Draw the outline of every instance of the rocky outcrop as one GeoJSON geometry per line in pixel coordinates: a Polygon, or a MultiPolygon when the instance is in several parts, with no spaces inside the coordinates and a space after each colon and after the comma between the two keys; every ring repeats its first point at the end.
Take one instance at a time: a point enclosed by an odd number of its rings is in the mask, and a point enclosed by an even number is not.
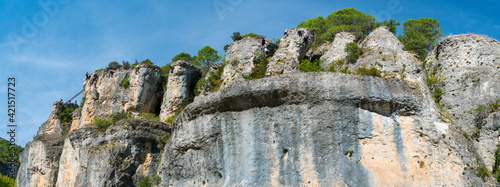
{"type": "Polygon", "coordinates": [[[376,29],[365,38],[360,45],[363,49],[363,53],[354,65],[350,65],[349,69],[354,72],[359,68],[368,68],[375,67],[389,77],[393,75],[393,77],[402,78],[404,77],[408,80],[422,80],[422,63],[417,60],[414,56],[408,52],[403,50],[404,46],[385,26],[376,29]]]}
{"type": "Polygon", "coordinates": [[[347,52],[345,52],[345,48],[346,44],[353,42],[355,42],[356,38],[355,36],[347,32],[340,32],[335,35],[334,40],[334,41],[327,46],[326,49],[325,53],[322,55],[320,59],[322,67],[326,69],[327,68],[329,67],[331,63],[340,60],[344,60],[347,55],[347,52]]]}
{"type": "Polygon", "coordinates": [[[85,102],[83,106],[81,118],[76,129],[83,128],[92,123],[93,117],[118,113],[125,113],[130,112],[135,115],[142,113],[158,113],[161,102],[161,80],[158,67],[154,66],[147,66],[141,64],[139,68],[135,68],[125,69],[121,68],[117,70],[110,70],[109,72],[104,70],[93,73],[90,77],[84,80],[84,94],[85,102]]]}
{"type": "Polygon", "coordinates": [[[280,46],[274,55],[269,61],[269,63],[267,67],[266,76],[270,76],[277,75],[285,73],[291,73],[299,71],[298,65],[312,46],[314,36],[306,29],[290,29],[289,32],[289,36],[280,42],[280,46]],[[304,37],[307,33],[310,38],[305,43],[304,37]],[[303,31],[303,35],[299,36],[298,32],[299,30],[303,31]]]}
{"type": "Polygon", "coordinates": [[[244,81],[243,76],[247,76],[254,73],[255,64],[254,63],[256,59],[262,52],[262,48],[267,48],[269,51],[269,55],[272,55],[276,51],[277,45],[268,39],[263,47],[261,43],[259,43],[259,39],[252,37],[246,37],[242,39],[234,42],[230,45],[226,51],[225,57],[226,65],[223,72],[221,76],[222,82],[221,88],[227,87],[231,84],[239,82],[244,81]]]}
{"type": "Polygon", "coordinates": [[[450,115],[451,119],[464,130],[466,134],[476,140],[474,143],[478,151],[485,162],[488,169],[491,169],[494,163],[494,153],[497,148],[495,145],[499,144],[498,137],[498,122],[494,121],[499,117],[495,117],[496,113],[489,113],[489,104],[494,102],[500,98],[500,43],[496,40],[487,37],[474,34],[448,36],[440,40],[436,48],[432,50],[426,60],[427,67],[426,68],[430,75],[436,82],[436,86],[443,92],[439,103],[450,115]],[[482,104],[485,108],[477,107],[482,104]]]}
{"type": "Polygon", "coordinates": [[[105,132],[101,132],[93,128],[88,128],[80,129],[70,132],[64,144],[64,149],[59,162],[60,168],[56,186],[134,186],[138,181],[141,176],[152,176],[156,171],[156,163],[159,158],[160,149],[158,146],[160,136],[170,136],[170,128],[163,123],[157,122],[134,120],[124,120],[108,128],[105,132]]]}
{"type": "Polygon", "coordinates": [[[163,101],[161,105],[160,118],[163,121],[170,117],[176,115],[174,114],[190,103],[190,96],[193,100],[194,94],[193,94],[196,83],[201,75],[199,69],[192,65],[184,61],[178,61],[171,64],[171,68],[168,79],[167,88],[165,92],[163,97],[163,101]]]}
{"type": "Polygon", "coordinates": [[[58,118],[58,114],[66,108],[72,107],[77,108],[78,106],[71,104],[60,105],[59,102],[54,102],[52,111],[48,119],[39,129],[33,141],[27,144],[19,159],[21,166],[18,171],[16,183],[17,186],[54,186],[58,177],[59,163],[59,159],[63,149],[64,138],[69,130],[69,124],[63,124],[58,118]]]}
{"type": "Polygon", "coordinates": [[[466,164],[476,165],[476,161],[465,144],[457,143],[466,141],[454,127],[449,124],[440,122],[437,108],[429,95],[425,84],[416,84],[394,80],[383,80],[371,77],[333,73],[294,73],[235,84],[192,103],[176,118],[174,132],[162,156],[159,174],[162,178],[162,186],[184,186],[201,183],[210,186],[327,186],[335,185],[344,186],[399,186],[403,185],[418,186],[446,185],[471,186],[483,186],[483,182],[475,173],[463,170],[466,164]]]}

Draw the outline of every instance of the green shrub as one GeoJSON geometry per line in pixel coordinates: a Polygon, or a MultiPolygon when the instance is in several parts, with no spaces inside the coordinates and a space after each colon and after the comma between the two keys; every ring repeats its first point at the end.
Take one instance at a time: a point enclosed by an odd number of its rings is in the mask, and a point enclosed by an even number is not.
{"type": "Polygon", "coordinates": [[[137,187],[151,187],[153,185],[157,185],[161,182],[161,178],[159,176],[155,175],[152,179],[150,177],[146,176],[144,176],[140,178],[138,184],[137,182],[137,187]]]}
{"type": "Polygon", "coordinates": [[[479,166],[477,169],[478,174],[483,180],[484,181],[486,182],[486,178],[490,176],[490,174],[486,167],[482,166],[479,166]]]}
{"type": "Polygon", "coordinates": [[[146,59],[141,62],[139,63],[146,66],[147,67],[154,65],[155,64],[148,59],[146,59]]]}
{"type": "Polygon", "coordinates": [[[244,38],[249,37],[258,38],[258,39],[264,36],[260,35],[259,35],[252,32],[249,33],[245,34],[242,36],[240,37],[244,38]]]}
{"type": "Polygon", "coordinates": [[[234,31],[233,36],[230,37],[234,40],[232,41],[237,41],[242,39],[243,38],[240,34],[240,32],[235,32],[234,31]]]}
{"type": "MultiPolygon", "coordinates": [[[[163,150],[164,147],[168,141],[168,139],[169,137],[165,135],[161,136],[158,136],[158,140],[157,138],[158,144],[158,148],[161,148],[159,149],[163,150]]],[[[160,151],[162,152],[164,151],[160,151]]]]}
{"type": "Polygon", "coordinates": [[[346,56],[346,60],[350,63],[355,63],[358,59],[363,53],[362,47],[361,49],[355,42],[351,42],[351,43],[346,44],[345,51],[348,55],[346,56]]]}
{"type": "Polygon", "coordinates": [[[97,117],[93,119],[93,123],[96,124],[97,127],[99,131],[103,132],[107,130],[107,128],[113,124],[113,123],[112,119],[111,119],[104,117],[97,117]]]}
{"type": "Polygon", "coordinates": [[[61,109],[59,109],[63,111],[60,111],[57,116],[59,117],[58,118],[61,122],[61,123],[65,124],[69,123],[73,120],[73,116],[72,114],[75,109],[76,108],[70,107],[66,107],[66,105],[63,105],[61,109]]]}
{"type": "Polygon", "coordinates": [[[129,79],[129,75],[127,74],[126,76],[122,81],[120,85],[122,87],[126,89],[128,88],[130,84],[129,79]]]}
{"type": "Polygon", "coordinates": [[[366,68],[358,68],[356,72],[356,74],[363,75],[365,75],[377,77],[381,77],[381,71],[374,67],[372,67],[368,69],[366,68]]]}
{"type": "Polygon", "coordinates": [[[14,179],[7,176],[5,176],[1,174],[0,175],[0,186],[5,187],[15,187],[15,181],[14,179]]]}
{"type": "Polygon", "coordinates": [[[124,69],[129,69],[130,67],[130,63],[127,61],[122,61],[122,66],[123,64],[124,69]]]}
{"type": "Polygon", "coordinates": [[[139,118],[139,119],[144,120],[153,121],[157,121],[157,122],[161,121],[159,117],[155,114],[149,113],[142,113],[139,118]]]}
{"type": "Polygon", "coordinates": [[[264,78],[267,70],[267,66],[269,62],[269,60],[264,53],[261,53],[255,57],[254,60],[254,64],[253,71],[251,74],[247,75],[243,75],[243,78],[248,80],[252,80],[257,79],[264,78]]]}
{"type": "Polygon", "coordinates": [[[122,67],[118,62],[114,61],[112,63],[111,61],[108,65],[107,69],[110,70],[115,70],[121,67],[122,67]]]}
{"type": "Polygon", "coordinates": [[[440,87],[434,87],[433,96],[434,99],[436,103],[440,103],[440,102],[442,95],[442,91],[440,87]]]}
{"type": "Polygon", "coordinates": [[[130,119],[132,118],[132,113],[128,112],[129,113],[117,113],[113,114],[111,118],[113,123],[113,124],[121,120],[130,119]]]}
{"type": "Polygon", "coordinates": [[[298,66],[301,72],[313,72],[324,71],[324,70],[321,65],[321,62],[318,60],[316,60],[312,62],[308,61],[310,60],[305,59],[301,61],[301,62],[298,66]]]}
{"type": "Polygon", "coordinates": [[[227,51],[228,47],[229,49],[230,44],[226,44],[223,48],[224,51],[227,51]]]}

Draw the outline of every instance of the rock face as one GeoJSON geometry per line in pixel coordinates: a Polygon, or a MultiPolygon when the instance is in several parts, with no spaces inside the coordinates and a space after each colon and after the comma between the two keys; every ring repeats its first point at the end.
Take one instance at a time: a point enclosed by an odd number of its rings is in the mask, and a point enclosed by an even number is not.
{"type": "Polygon", "coordinates": [[[199,69],[192,65],[184,61],[178,61],[171,64],[172,68],[168,78],[167,89],[163,97],[163,101],[161,105],[160,118],[163,121],[170,117],[175,115],[177,111],[189,104],[189,97],[193,97],[194,87],[196,83],[201,75],[199,69]]]}
{"type": "Polygon", "coordinates": [[[17,175],[16,186],[54,186],[57,180],[59,165],[59,160],[63,147],[64,139],[69,129],[69,125],[63,125],[57,116],[65,107],[70,107],[77,108],[78,106],[71,104],[67,104],[60,108],[59,102],[54,102],[52,111],[48,119],[39,129],[33,141],[27,144],[21,154],[19,159],[21,164],[17,175]]]}
{"type": "Polygon", "coordinates": [[[367,37],[361,44],[360,47],[362,47],[364,52],[362,56],[360,56],[357,62],[349,68],[351,71],[355,71],[359,68],[368,68],[375,67],[387,75],[394,75],[399,78],[405,77],[409,80],[416,80],[422,78],[422,64],[413,55],[408,52],[403,50],[404,46],[385,26],[376,29],[371,33],[367,37]]]}
{"type": "Polygon", "coordinates": [[[128,120],[119,122],[102,133],[93,128],[78,129],[69,133],[64,143],[64,148],[59,163],[60,167],[56,186],[128,186],[133,187],[141,176],[152,176],[156,171],[156,163],[159,158],[160,148],[157,147],[159,137],[164,135],[168,137],[170,134],[170,130],[164,123],[133,120],[128,120]]]}
{"type": "Polygon", "coordinates": [[[348,55],[345,51],[345,47],[347,43],[355,42],[356,38],[355,36],[347,32],[342,32],[336,34],[333,42],[329,44],[326,48],[326,52],[322,55],[320,59],[322,63],[323,64],[321,64],[323,68],[328,68],[332,62],[339,60],[343,60],[348,55]]]}
{"type": "Polygon", "coordinates": [[[493,39],[483,36],[472,34],[448,36],[440,40],[436,48],[432,50],[426,60],[428,65],[427,70],[438,80],[437,85],[442,91],[442,98],[440,101],[441,106],[450,114],[451,119],[457,123],[466,133],[475,139],[474,144],[490,171],[494,163],[494,153],[496,149],[496,145],[500,143],[498,139],[499,134],[498,129],[498,117],[494,116],[499,112],[488,113],[489,105],[500,98],[500,43],[493,39]],[[482,109],[478,105],[486,106],[482,109]]]}
{"type": "Polygon", "coordinates": [[[470,160],[473,156],[467,149],[466,145],[457,143],[465,140],[452,125],[438,121],[437,110],[424,85],[413,85],[397,81],[386,81],[371,77],[333,73],[294,73],[235,84],[221,91],[212,94],[191,104],[176,118],[174,132],[162,157],[159,174],[162,178],[162,186],[184,186],[201,183],[210,186],[329,186],[333,185],[346,186],[426,186],[437,185],[480,186],[485,184],[472,172],[464,171],[465,164],[474,164],[476,160],[470,160]]]}
{"type": "Polygon", "coordinates": [[[117,113],[123,113],[130,112],[137,116],[140,113],[158,113],[162,94],[160,89],[161,81],[160,74],[155,71],[160,68],[153,66],[149,66],[141,65],[140,68],[136,68],[112,70],[109,72],[103,70],[92,74],[89,78],[84,80],[84,93],[85,101],[81,118],[76,129],[83,128],[90,124],[95,116],[99,116],[117,113]],[[123,86],[128,78],[129,86],[123,86]]]}
{"type": "Polygon", "coordinates": [[[312,46],[314,36],[306,29],[291,29],[287,38],[280,42],[280,46],[272,58],[271,58],[267,67],[266,76],[270,76],[277,75],[285,73],[291,73],[299,71],[298,65],[312,46]],[[309,38],[305,44],[304,35],[309,34],[309,38]],[[300,30],[304,32],[303,36],[299,36],[298,32],[300,30]]]}
{"type": "Polygon", "coordinates": [[[254,62],[255,58],[262,54],[262,47],[266,48],[271,51],[269,53],[271,56],[276,50],[277,46],[271,41],[267,40],[264,46],[260,43],[259,44],[259,39],[251,37],[246,37],[242,39],[234,42],[230,45],[226,51],[225,59],[226,65],[223,72],[221,76],[222,82],[221,89],[231,84],[239,82],[244,81],[243,76],[251,74],[254,72],[255,65],[254,62]]]}

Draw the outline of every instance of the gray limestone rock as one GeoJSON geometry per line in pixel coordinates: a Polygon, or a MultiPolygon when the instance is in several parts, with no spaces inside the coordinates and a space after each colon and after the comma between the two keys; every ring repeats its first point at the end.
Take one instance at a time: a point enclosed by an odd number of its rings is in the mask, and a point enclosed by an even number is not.
{"type": "Polygon", "coordinates": [[[451,119],[455,121],[464,131],[470,134],[481,128],[481,120],[478,119],[476,113],[477,105],[485,105],[500,98],[500,43],[496,40],[487,37],[474,34],[467,34],[463,35],[455,35],[446,37],[440,40],[436,48],[430,52],[426,60],[427,66],[427,71],[436,73],[431,75],[439,79],[438,84],[442,91],[442,98],[440,102],[441,106],[451,115],[451,119]]]}
{"type": "Polygon", "coordinates": [[[254,62],[258,56],[262,54],[262,47],[267,48],[269,51],[268,55],[272,55],[276,50],[277,46],[271,41],[268,39],[263,47],[261,43],[259,43],[259,39],[251,37],[247,37],[240,40],[234,42],[230,45],[226,51],[225,59],[226,65],[223,72],[221,76],[222,82],[221,89],[231,84],[238,82],[244,81],[243,76],[249,75],[253,73],[255,66],[254,62]]]}
{"type": "Polygon", "coordinates": [[[333,185],[346,186],[432,186],[436,185],[481,186],[486,184],[473,172],[464,172],[467,163],[476,166],[473,154],[464,150],[468,149],[467,144],[456,143],[467,141],[454,126],[440,121],[437,108],[431,98],[425,85],[396,80],[384,80],[372,77],[324,72],[322,73],[294,73],[234,84],[221,91],[209,95],[190,104],[174,121],[174,132],[162,157],[158,174],[162,179],[162,186],[188,186],[201,183],[210,186],[329,186],[333,185]]]}
{"type": "Polygon", "coordinates": [[[201,74],[199,69],[192,65],[184,61],[178,61],[171,64],[172,69],[170,71],[167,85],[167,89],[163,97],[163,101],[161,105],[160,118],[163,121],[170,117],[175,115],[177,111],[186,106],[190,101],[190,97],[194,97],[194,88],[201,74]]]}
{"type": "Polygon", "coordinates": [[[272,58],[271,58],[267,67],[266,76],[270,76],[277,75],[285,73],[291,73],[299,71],[298,65],[312,46],[314,36],[306,29],[290,29],[289,32],[289,36],[280,42],[280,46],[272,58]],[[308,33],[309,37],[306,44],[304,36],[308,33]],[[302,36],[298,35],[299,30],[303,32],[302,36]]]}
{"type": "Polygon", "coordinates": [[[140,68],[132,67],[127,70],[122,68],[108,71],[104,70],[96,72],[90,75],[90,78],[84,80],[84,92],[85,102],[83,106],[81,118],[77,128],[84,128],[91,124],[94,117],[105,115],[130,112],[137,116],[141,113],[158,113],[157,109],[161,103],[161,78],[158,66],[152,66],[140,65],[140,68]],[[125,88],[122,83],[128,79],[129,85],[125,88]]]}
{"type": "Polygon", "coordinates": [[[333,42],[327,45],[326,52],[322,55],[320,59],[322,63],[321,64],[323,68],[328,68],[332,62],[334,62],[340,60],[344,60],[347,55],[345,51],[345,47],[347,43],[355,42],[356,38],[355,36],[347,32],[340,32],[335,35],[334,40],[333,42]]]}

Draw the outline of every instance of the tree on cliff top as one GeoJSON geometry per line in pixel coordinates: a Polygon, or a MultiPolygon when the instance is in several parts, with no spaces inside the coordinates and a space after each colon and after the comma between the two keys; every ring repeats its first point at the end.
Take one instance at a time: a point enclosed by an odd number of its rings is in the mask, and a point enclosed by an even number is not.
{"type": "Polygon", "coordinates": [[[221,57],[217,55],[217,50],[214,49],[209,46],[205,46],[205,47],[199,50],[198,53],[197,59],[202,66],[205,67],[209,67],[213,65],[218,63],[220,61],[221,57]]]}
{"type": "Polygon", "coordinates": [[[343,31],[350,32],[360,38],[367,35],[375,29],[376,24],[375,19],[372,15],[366,14],[353,8],[345,8],[334,12],[325,18],[321,16],[301,22],[296,28],[308,28],[312,32],[315,37],[314,45],[317,46],[327,41],[333,41],[335,34],[343,31]]]}
{"type": "Polygon", "coordinates": [[[178,61],[178,60],[182,60],[187,62],[199,68],[200,64],[197,60],[196,56],[192,56],[188,53],[182,52],[172,58],[171,60],[172,63],[178,61]]]}
{"type": "Polygon", "coordinates": [[[409,19],[405,21],[402,26],[403,34],[397,37],[404,45],[406,50],[412,51],[418,55],[420,60],[424,60],[430,50],[431,50],[435,47],[437,43],[439,38],[443,36],[441,32],[441,28],[438,21],[432,18],[422,18],[418,19],[409,19]]]}

